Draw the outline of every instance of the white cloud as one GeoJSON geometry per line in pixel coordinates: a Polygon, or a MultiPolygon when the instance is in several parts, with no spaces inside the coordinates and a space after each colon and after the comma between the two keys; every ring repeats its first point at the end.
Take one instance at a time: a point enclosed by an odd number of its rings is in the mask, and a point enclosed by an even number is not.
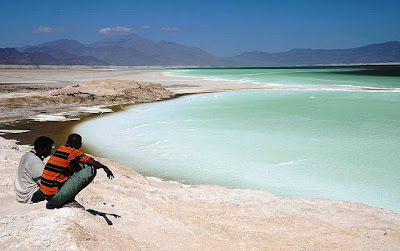
{"type": "Polygon", "coordinates": [[[130,28],[121,26],[118,26],[114,27],[107,27],[103,28],[98,31],[99,34],[107,35],[110,34],[129,34],[133,33],[133,30],[130,28]]]}
{"type": "Polygon", "coordinates": [[[181,30],[177,27],[171,27],[167,26],[165,27],[161,27],[161,30],[169,32],[178,32],[181,30]]]}
{"type": "Polygon", "coordinates": [[[143,25],[139,27],[142,29],[149,29],[152,27],[149,25],[143,25]]]}
{"type": "Polygon", "coordinates": [[[43,26],[39,26],[39,27],[31,31],[34,33],[55,33],[61,31],[61,29],[52,27],[43,26]]]}

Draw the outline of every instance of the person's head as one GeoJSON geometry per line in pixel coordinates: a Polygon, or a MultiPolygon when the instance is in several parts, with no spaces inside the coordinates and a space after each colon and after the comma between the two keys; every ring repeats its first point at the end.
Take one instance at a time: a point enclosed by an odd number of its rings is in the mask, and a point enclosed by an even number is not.
{"type": "Polygon", "coordinates": [[[47,157],[51,154],[52,147],[54,142],[51,138],[44,136],[39,136],[34,142],[34,148],[37,156],[46,158],[47,157]]]}
{"type": "Polygon", "coordinates": [[[77,134],[73,133],[75,134],[71,134],[68,136],[67,145],[73,148],[79,149],[82,145],[82,137],[78,134],[77,134]]]}

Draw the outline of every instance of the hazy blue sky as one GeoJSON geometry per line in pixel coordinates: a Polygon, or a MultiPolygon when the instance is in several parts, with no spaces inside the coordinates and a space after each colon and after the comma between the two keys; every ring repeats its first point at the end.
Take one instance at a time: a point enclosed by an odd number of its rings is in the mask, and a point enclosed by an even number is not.
{"type": "Polygon", "coordinates": [[[38,43],[63,38],[75,39],[87,44],[111,34],[134,33],[156,41],[165,40],[199,47],[215,55],[226,56],[238,54],[242,52],[258,50],[269,52],[283,51],[295,48],[348,48],[394,40],[400,40],[400,0],[387,1],[383,0],[343,1],[339,0],[301,1],[254,1],[250,0],[210,1],[205,0],[201,1],[122,1],[118,0],[108,1],[78,1],[70,0],[36,1],[0,0],[0,47],[11,47],[38,43]]]}

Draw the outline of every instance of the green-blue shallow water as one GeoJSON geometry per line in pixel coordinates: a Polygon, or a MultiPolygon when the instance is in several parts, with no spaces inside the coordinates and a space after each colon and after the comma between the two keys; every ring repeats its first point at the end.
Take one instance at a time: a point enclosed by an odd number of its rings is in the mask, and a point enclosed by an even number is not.
{"type": "Polygon", "coordinates": [[[400,93],[380,92],[306,91],[236,91],[230,92],[186,96],[177,99],[154,103],[129,106],[120,112],[103,116],[79,124],[74,130],[83,135],[84,144],[92,149],[94,154],[117,159],[146,175],[176,180],[188,183],[197,183],[217,184],[234,188],[246,188],[270,191],[276,195],[334,199],[359,202],[400,212],[400,93]]]}
{"type": "Polygon", "coordinates": [[[316,67],[280,68],[227,68],[193,69],[181,70],[170,73],[170,75],[202,78],[212,80],[225,80],[249,82],[264,84],[298,86],[307,85],[338,86],[336,85],[347,86],[358,86],[378,88],[400,88],[400,66],[395,65],[393,66],[370,66],[316,67]]]}

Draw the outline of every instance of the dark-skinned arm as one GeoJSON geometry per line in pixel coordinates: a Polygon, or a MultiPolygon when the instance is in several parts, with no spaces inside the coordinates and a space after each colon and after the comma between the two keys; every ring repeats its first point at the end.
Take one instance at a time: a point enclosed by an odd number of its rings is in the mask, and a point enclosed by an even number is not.
{"type": "Polygon", "coordinates": [[[114,176],[112,172],[108,167],[97,161],[92,158],[89,159],[89,160],[85,162],[85,164],[95,167],[96,169],[100,169],[102,168],[105,172],[106,173],[108,178],[113,180],[114,176]]]}

